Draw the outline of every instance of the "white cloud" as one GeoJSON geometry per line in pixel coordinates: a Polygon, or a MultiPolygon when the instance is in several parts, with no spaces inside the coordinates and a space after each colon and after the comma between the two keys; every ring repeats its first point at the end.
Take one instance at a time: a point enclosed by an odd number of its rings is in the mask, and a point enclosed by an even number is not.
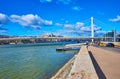
{"type": "Polygon", "coordinates": [[[97,31],[101,30],[101,27],[94,26],[94,30],[97,31]]]}
{"type": "Polygon", "coordinates": [[[73,6],[72,9],[78,11],[80,11],[82,8],[79,6],[73,6]]]}
{"type": "MultiPolygon", "coordinates": [[[[55,1],[57,2],[55,3],[61,3],[67,5],[65,4],[69,4],[73,1],[69,0],[54,0],[55,1]]],[[[48,2],[49,3],[53,1],[53,0],[39,0],[41,3],[45,3],[48,2]]]]}
{"type": "Polygon", "coordinates": [[[84,27],[84,23],[80,22],[76,22],[76,24],[70,24],[66,23],[68,24],[63,24],[57,23],[54,25],[59,26],[64,26],[65,28],[72,29],[81,29],[79,28],[84,27]]]}
{"type": "Polygon", "coordinates": [[[7,15],[0,13],[0,26],[1,26],[6,23],[10,21],[9,20],[7,16],[7,15]]]}
{"type": "Polygon", "coordinates": [[[5,30],[0,30],[0,33],[4,33],[8,31],[5,30]]]}
{"type": "MultiPolygon", "coordinates": [[[[91,26],[86,26],[88,27],[84,26],[80,28],[82,29],[80,30],[87,32],[91,32],[91,26]]],[[[94,31],[101,31],[101,27],[95,26],[94,27],[94,31]]]]}
{"type": "Polygon", "coordinates": [[[96,31],[96,33],[101,34],[105,34],[107,32],[103,31],[96,31]]]}
{"type": "Polygon", "coordinates": [[[52,2],[52,0],[40,0],[41,3],[48,2],[52,2]]]}
{"type": "Polygon", "coordinates": [[[91,31],[90,27],[81,27],[81,29],[79,30],[86,32],[90,32],[91,31]]]}
{"type": "Polygon", "coordinates": [[[52,0],[45,0],[48,2],[52,2],[52,0]]]}
{"type": "Polygon", "coordinates": [[[0,27],[0,33],[7,32],[7,29],[0,27]]]}
{"type": "MultiPolygon", "coordinates": [[[[59,30],[58,29],[57,34],[61,35],[70,36],[91,36],[91,26],[84,26],[86,25],[82,22],[77,22],[74,24],[61,24],[64,26],[63,30],[59,30]]],[[[101,30],[101,27],[95,26],[94,24],[94,32],[96,36],[101,36],[104,35],[104,31],[101,30]],[[99,34],[100,34],[101,35],[99,35],[99,34]]],[[[58,25],[60,25],[59,23],[58,25]]]]}
{"type": "Polygon", "coordinates": [[[71,29],[67,30],[69,29],[65,29],[63,30],[58,30],[56,33],[57,35],[68,36],[66,37],[70,36],[69,37],[77,35],[76,34],[75,35],[76,31],[71,29]]]}
{"type": "Polygon", "coordinates": [[[52,25],[52,21],[45,20],[38,16],[39,15],[28,14],[26,15],[21,15],[23,16],[15,15],[11,15],[10,17],[12,22],[18,23],[23,26],[26,26],[36,28],[40,28],[40,26],[48,26],[52,25]]]}
{"type": "Polygon", "coordinates": [[[84,26],[84,23],[80,22],[76,22],[76,29],[79,29],[84,26]]]}
{"type": "Polygon", "coordinates": [[[50,26],[54,23],[52,21],[44,20],[43,21],[43,25],[46,26],[50,26]]]}
{"type": "Polygon", "coordinates": [[[109,19],[109,21],[116,22],[120,22],[120,16],[118,14],[117,18],[109,19]]]}
{"type": "Polygon", "coordinates": [[[63,24],[57,23],[54,25],[59,26],[65,26],[63,24]]]}
{"type": "Polygon", "coordinates": [[[74,25],[70,24],[65,24],[64,27],[68,29],[73,29],[74,27],[74,25]]]}
{"type": "Polygon", "coordinates": [[[95,36],[101,36],[105,35],[106,31],[96,31],[95,34],[95,36]]]}

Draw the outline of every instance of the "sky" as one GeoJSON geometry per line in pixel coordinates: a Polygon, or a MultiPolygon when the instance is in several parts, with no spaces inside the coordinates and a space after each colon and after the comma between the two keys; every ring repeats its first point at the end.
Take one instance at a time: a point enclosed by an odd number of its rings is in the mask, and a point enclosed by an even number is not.
{"type": "Polygon", "coordinates": [[[94,28],[95,36],[104,36],[104,34],[113,30],[116,29],[117,33],[120,33],[120,5],[119,7],[120,0],[0,0],[0,35],[22,36],[38,36],[46,34],[53,34],[58,35],[71,37],[76,36],[91,36],[91,17],[95,18],[94,19],[94,28]]]}

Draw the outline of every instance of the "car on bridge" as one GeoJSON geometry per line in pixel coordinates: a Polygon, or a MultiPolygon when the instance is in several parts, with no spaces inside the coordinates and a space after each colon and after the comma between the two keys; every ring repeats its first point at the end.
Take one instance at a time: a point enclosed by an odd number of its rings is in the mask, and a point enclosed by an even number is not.
{"type": "Polygon", "coordinates": [[[106,47],[112,47],[116,46],[112,43],[108,43],[107,45],[106,43],[106,47]]]}
{"type": "Polygon", "coordinates": [[[100,43],[99,46],[106,46],[106,44],[102,43],[100,43]]]}

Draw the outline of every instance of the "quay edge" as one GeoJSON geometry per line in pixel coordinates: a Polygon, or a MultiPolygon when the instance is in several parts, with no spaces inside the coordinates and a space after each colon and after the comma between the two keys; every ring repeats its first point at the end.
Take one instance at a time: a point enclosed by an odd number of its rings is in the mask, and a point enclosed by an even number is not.
{"type": "Polygon", "coordinates": [[[51,79],[99,79],[94,67],[92,61],[90,57],[87,49],[85,45],[83,46],[82,46],[80,50],[78,52],[78,54],[77,54],[63,66],[51,79]]]}

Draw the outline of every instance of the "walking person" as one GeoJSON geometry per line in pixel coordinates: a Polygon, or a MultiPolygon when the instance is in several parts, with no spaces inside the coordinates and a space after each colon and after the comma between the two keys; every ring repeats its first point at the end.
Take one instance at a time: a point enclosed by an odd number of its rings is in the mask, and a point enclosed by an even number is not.
{"type": "Polygon", "coordinates": [[[86,45],[87,45],[86,48],[88,49],[89,44],[87,40],[86,45]]]}

